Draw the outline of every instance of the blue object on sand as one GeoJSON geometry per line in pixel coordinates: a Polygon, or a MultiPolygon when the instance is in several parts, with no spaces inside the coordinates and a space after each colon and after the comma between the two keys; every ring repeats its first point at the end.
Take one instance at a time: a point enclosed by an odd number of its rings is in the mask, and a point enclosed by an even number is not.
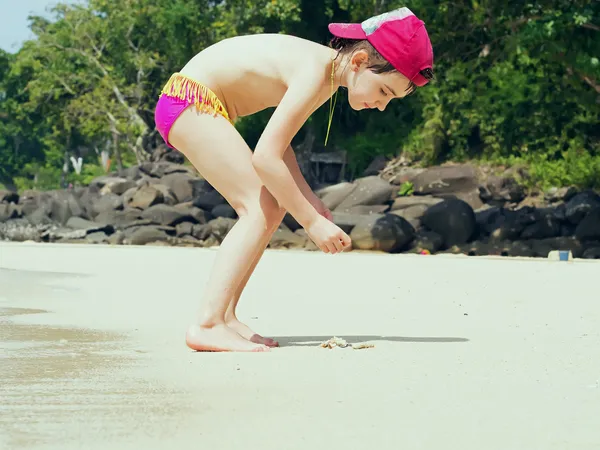
{"type": "Polygon", "coordinates": [[[562,261],[568,261],[569,259],[569,251],[559,251],[559,260],[562,261]]]}

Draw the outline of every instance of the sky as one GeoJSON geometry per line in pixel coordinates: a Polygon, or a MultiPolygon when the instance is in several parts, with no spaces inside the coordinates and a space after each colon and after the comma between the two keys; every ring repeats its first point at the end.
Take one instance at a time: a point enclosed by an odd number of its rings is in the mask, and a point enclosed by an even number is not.
{"type": "Polygon", "coordinates": [[[17,53],[23,42],[33,37],[32,33],[29,29],[29,24],[27,18],[31,13],[44,16],[48,15],[46,9],[60,2],[58,0],[0,0],[1,7],[0,18],[0,48],[11,53],[17,53]]]}

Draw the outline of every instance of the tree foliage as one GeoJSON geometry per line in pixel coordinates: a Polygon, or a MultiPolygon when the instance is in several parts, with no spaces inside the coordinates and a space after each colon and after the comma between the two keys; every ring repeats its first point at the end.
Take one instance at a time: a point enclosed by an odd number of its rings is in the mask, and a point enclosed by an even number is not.
{"type": "MultiPolygon", "coordinates": [[[[52,18],[30,17],[30,25],[37,38],[28,42],[14,55],[0,51],[0,184],[43,188],[78,179],[69,163],[71,156],[84,158],[84,174],[99,173],[100,152],[107,149],[118,166],[141,162],[161,140],[154,129],[153,110],[162,84],[192,56],[213,43],[230,36],[265,32],[294,34],[326,45],[330,38],[326,25],[333,21],[357,21],[400,6],[408,6],[425,21],[434,46],[436,81],[404,100],[393,102],[384,113],[377,111],[353,112],[341,96],[337,104],[330,144],[349,151],[351,173],[357,176],[376,155],[396,155],[403,152],[425,165],[450,160],[478,160],[504,164],[527,164],[531,175],[530,183],[544,186],[571,184],[588,187],[600,187],[600,2],[589,0],[510,1],[486,0],[460,2],[416,0],[409,3],[393,0],[130,0],[89,0],[85,6],[59,4],[52,9],[52,18]]],[[[307,134],[315,137],[313,151],[322,151],[328,104],[314,114],[296,138],[301,143],[307,134]]],[[[257,141],[271,111],[240,120],[237,126],[251,146],[257,141]]]]}

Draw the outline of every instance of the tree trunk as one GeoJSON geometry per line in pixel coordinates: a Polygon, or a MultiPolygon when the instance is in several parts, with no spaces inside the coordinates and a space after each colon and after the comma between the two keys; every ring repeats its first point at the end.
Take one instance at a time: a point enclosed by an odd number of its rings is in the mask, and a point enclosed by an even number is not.
{"type": "Polygon", "coordinates": [[[315,127],[314,123],[311,122],[306,125],[306,132],[303,141],[297,146],[294,149],[299,166],[303,175],[310,186],[314,186],[317,181],[311,169],[311,163],[310,161],[313,150],[316,137],[315,127]]]}
{"type": "Polygon", "coordinates": [[[0,185],[3,185],[6,190],[13,192],[17,192],[17,188],[15,184],[14,180],[12,176],[8,174],[4,174],[6,175],[0,176],[0,185]]]}
{"type": "Polygon", "coordinates": [[[117,163],[117,167],[120,173],[123,169],[122,157],[121,152],[119,146],[119,141],[118,134],[115,129],[114,131],[113,129],[113,151],[117,163]]]}

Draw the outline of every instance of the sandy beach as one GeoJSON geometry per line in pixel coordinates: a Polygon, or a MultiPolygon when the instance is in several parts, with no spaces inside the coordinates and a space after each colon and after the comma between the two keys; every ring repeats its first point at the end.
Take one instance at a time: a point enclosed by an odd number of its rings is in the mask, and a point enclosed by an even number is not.
{"type": "Polygon", "coordinates": [[[597,289],[600,264],[581,261],[571,263],[529,260],[378,254],[353,252],[334,256],[311,252],[267,251],[242,299],[238,316],[259,333],[278,339],[283,346],[265,354],[197,353],[184,346],[184,331],[194,316],[217,249],[0,243],[0,449],[164,449],[168,447],[204,449],[333,449],[590,450],[600,448],[600,295],[597,289]],[[374,349],[322,349],[317,344],[334,336],[344,337],[349,343],[369,342],[374,349]]]}

